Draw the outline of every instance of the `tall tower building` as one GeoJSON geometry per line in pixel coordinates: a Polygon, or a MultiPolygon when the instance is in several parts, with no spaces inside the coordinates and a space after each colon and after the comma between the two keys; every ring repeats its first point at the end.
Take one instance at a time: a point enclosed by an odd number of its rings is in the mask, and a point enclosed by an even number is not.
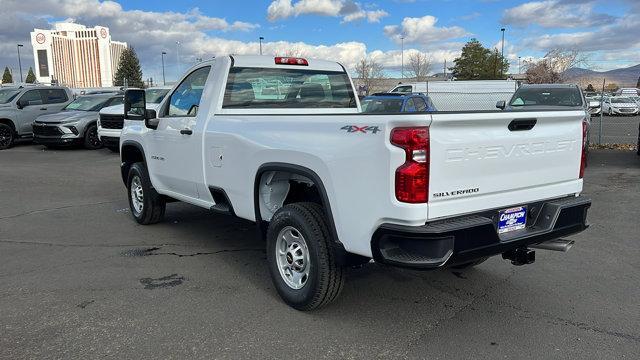
{"type": "Polygon", "coordinates": [[[75,88],[106,87],[113,87],[113,81],[122,52],[128,47],[125,42],[112,41],[108,28],[100,26],[89,28],[83,25],[72,23],[57,23],[52,30],[35,29],[31,34],[31,41],[34,53],[36,79],[42,83],[56,83],[75,88]]]}

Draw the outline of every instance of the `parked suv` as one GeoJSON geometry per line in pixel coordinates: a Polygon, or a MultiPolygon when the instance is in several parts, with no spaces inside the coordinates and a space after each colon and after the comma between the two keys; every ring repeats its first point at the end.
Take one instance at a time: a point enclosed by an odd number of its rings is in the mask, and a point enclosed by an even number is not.
{"type": "Polygon", "coordinates": [[[71,91],[68,87],[45,86],[37,85],[39,86],[27,86],[9,87],[0,89],[0,151],[11,147],[16,139],[25,138],[32,138],[32,124],[36,118],[42,115],[50,114],[59,112],[74,99],[71,91]]]}
{"type": "Polygon", "coordinates": [[[361,101],[362,111],[366,113],[386,113],[409,112],[414,112],[437,111],[430,98],[426,95],[421,93],[395,93],[377,93],[366,97],[361,101]]]}
{"type": "MultiPolygon", "coordinates": [[[[97,128],[99,140],[109,149],[114,152],[118,152],[120,136],[123,127],[124,119],[124,106],[121,104],[112,106],[103,108],[99,113],[99,119],[97,128]]],[[[155,87],[146,89],[145,91],[147,102],[147,108],[154,111],[172,87],[155,87]]]]}
{"type": "Polygon", "coordinates": [[[54,114],[44,115],[37,118],[33,125],[34,142],[48,146],[57,146],[64,145],[81,144],[86,148],[91,150],[101,148],[102,144],[99,139],[97,133],[97,124],[99,110],[107,106],[119,105],[123,104],[123,94],[108,94],[90,95],[82,96],[66,106],[61,112],[54,114]]]}

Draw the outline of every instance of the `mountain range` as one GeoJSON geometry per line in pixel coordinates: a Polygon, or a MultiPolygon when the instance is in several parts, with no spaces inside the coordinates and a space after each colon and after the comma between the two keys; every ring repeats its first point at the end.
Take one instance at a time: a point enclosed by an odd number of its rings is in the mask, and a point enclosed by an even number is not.
{"type": "Polygon", "coordinates": [[[587,81],[597,87],[602,84],[602,79],[606,79],[606,83],[609,84],[614,83],[620,87],[636,87],[637,84],[640,77],[640,64],[638,64],[633,66],[600,72],[582,68],[572,68],[566,71],[565,75],[567,79],[582,83],[587,81]]]}

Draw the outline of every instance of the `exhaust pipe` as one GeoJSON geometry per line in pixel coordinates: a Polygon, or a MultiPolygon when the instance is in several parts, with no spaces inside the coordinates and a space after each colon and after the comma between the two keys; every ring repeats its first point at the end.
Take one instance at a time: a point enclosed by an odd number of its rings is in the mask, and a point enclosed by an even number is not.
{"type": "Polygon", "coordinates": [[[574,243],[574,240],[560,239],[553,240],[534,245],[530,245],[531,248],[554,251],[567,252],[571,248],[574,243]]]}

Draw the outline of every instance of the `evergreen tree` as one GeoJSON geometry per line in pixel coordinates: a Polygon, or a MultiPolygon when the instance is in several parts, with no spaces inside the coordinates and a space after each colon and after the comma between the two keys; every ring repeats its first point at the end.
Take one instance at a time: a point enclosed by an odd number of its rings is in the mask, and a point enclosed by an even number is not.
{"type": "Polygon", "coordinates": [[[120,58],[118,68],[115,75],[114,82],[114,86],[124,86],[126,78],[128,87],[134,87],[143,88],[144,86],[142,79],[142,72],[140,66],[139,60],[135,51],[135,50],[131,47],[124,50],[120,58]]]}
{"type": "MultiPolygon", "coordinates": [[[[636,86],[636,88],[640,88],[640,78],[639,76],[636,86]]],[[[639,150],[640,152],[640,147],[639,150]]]]}
{"type": "Polygon", "coordinates": [[[28,83],[34,83],[36,82],[36,78],[32,68],[30,66],[25,82],[28,83]]]}
{"type": "Polygon", "coordinates": [[[478,80],[497,79],[502,76],[504,79],[509,68],[509,62],[496,50],[492,51],[484,47],[477,39],[473,38],[465,44],[462,50],[461,56],[455,59],[452,71],[453,76],[460,80],[478,80]]]}
{"type": "Polygon", "coordinates": [[[595,89],[592,84],[588,84],[587,89],[586,87],[586,91],[591,92],[595,92],[595,89]]]}
{"type": "Polygon", "coordinates": [[[12,75],[7,66],[5,69],[2,78],[2,83],[4,84],[13,82],[12,75]]]}

